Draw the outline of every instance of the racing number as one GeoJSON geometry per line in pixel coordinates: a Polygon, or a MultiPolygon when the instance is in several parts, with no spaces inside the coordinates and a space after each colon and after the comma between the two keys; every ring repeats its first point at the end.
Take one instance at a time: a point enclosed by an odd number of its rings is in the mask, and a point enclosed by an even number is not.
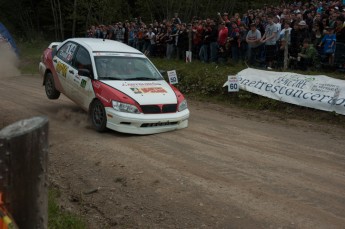
{"type": "Polygon", "coordinates": [[[238,87],[237,83],[230,83],[229,86],[231,90],[236,90],[238,87]]]}
{"type": "Polygon", "coordinates": [[[238,92],[239,90],[239,85],[238,78],[235,74],[235,76],[230,76],[232,75],[228,76],[228,92],[238,92]]]}

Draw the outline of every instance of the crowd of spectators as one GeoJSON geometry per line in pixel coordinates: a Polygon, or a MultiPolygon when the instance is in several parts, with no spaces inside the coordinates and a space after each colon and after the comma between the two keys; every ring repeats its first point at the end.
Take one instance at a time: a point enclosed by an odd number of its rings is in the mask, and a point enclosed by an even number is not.
{"type": "Polygon", "coordinates": [[[186,56],[186,51],[192,51],[194,58],[206,63],[246,62],[249,66],[259,66],[270,69],[282,66],[284,58],[284,51],[287,46],[290,65],[302,69],[314,66],[323,59],[327,64],[334,64],[335,53],[339,44],[345,43],[345,5],[340,1],[319,1],[313,0],[305,3],[300,2],[286,3],[276,6],[265,6],[259,9],[251,9],[241,15],[237,13],[230,15],[226,13],[216,13],[213,17],[205,18],[193,17],[189,22],[182,22],[177,12],[171,20],[155,21],[150,24],[145,23],[139,17],[130,21],[120,22],[110,25],[104,25],[92,26],[87,32],[88,37],[111,39],[125,43],[141,51],[146,55],[170,59],[174,58],[184,60],[186,56]]]}

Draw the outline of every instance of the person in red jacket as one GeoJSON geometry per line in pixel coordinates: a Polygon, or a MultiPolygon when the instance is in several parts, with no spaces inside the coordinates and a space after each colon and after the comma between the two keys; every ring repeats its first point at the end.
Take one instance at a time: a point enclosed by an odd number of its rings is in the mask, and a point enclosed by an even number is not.
{"type": "Polygon", "coordinates": [[[218,44],[219,51],[218,55],[219,61],[225,63],[227,60],[226,45],[228,37],[228,29],[225,25],[225,22],[221,22],[219,26],[218,38],[217,42],[218,44]]]}

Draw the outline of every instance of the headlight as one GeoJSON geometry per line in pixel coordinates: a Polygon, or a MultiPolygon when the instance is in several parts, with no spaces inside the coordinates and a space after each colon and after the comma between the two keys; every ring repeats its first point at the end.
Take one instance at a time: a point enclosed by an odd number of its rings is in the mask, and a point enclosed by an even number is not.
{"type": "Polygon", "coordinates": [[[188,101],[184,100],[179,104],[178,109],[179,113],[180,112],[186,109],[187,109],[187,102],[188,101]]]}
{"type": "Polygon", "coordinates": [[[112,101],[112,105],[115,110],[117,111],[131,113],[139,114],[140,113],[136,106],[130,104],[118,102],[119,101],[112,101]]]}

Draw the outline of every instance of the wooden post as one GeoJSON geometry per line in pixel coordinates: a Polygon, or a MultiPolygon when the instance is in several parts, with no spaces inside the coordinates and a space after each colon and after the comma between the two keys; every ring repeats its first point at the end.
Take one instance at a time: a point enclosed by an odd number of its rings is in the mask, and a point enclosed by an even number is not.
{"type": "Polygon", "coordinates": [[[284,38],[285,40],[284,55],[284,69],[285,71],[288,67],[288,51],[289,35],[289,31],[287,30],[285,30],[284,38]]]}
{"type": "Polygon", "coordinates": [[[48,127],[49,125],[47,117],[35,117],[19,121],[4,128],[0,131],[0,172],[5,171],[0,178],[0,191],[4,193],[4,201],[6,206],[12,215],[19,228],[29,228],[46,229],[48,225],[48,177],[47,173],[48,161],[48,127]]]}

